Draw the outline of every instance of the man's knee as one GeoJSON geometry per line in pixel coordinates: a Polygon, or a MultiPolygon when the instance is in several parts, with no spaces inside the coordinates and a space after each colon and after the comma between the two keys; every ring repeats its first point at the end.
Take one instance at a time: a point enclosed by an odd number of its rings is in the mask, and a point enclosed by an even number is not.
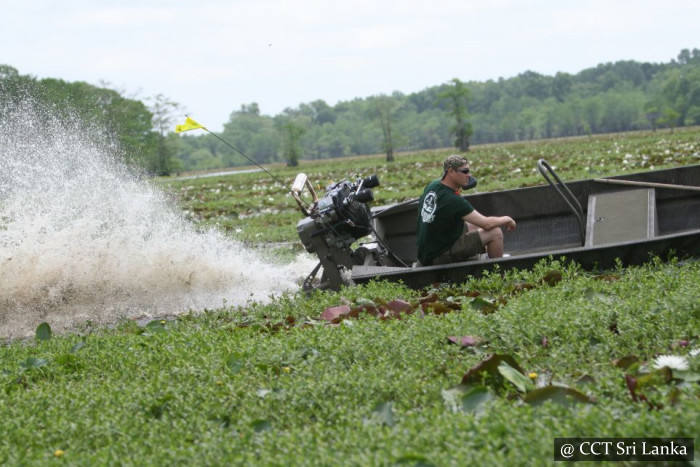
{"type": "Polygon", "coordinates": [[[499,227],[492,229],[494,237],[494,239],[498,241],[502,241],[503,239],[503,232],[501,228],[499,227]]]}
{"type": "Polygon", "coordinates": [[[501,227],[497,227],[489,230],[480,230],[481,237],[484,244],[490,243],[494,241],[499,242],[503,242],[503,233],[501,227]]]}

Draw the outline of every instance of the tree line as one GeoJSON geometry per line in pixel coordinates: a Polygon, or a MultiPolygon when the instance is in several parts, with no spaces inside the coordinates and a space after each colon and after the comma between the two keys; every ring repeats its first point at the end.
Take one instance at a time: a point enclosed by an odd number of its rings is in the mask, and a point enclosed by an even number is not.
{"type": "MultiPolygon", "coordinates": [[[[390,162],[395,151],[417,150],[452,147],[467,151],[468,145],[626,131],[700,125],[700,49],[683,49],[677,58],[665,63],[626,61],[601,64],[574,74],[560,72],[550,77],[529,70],[509,79],[464,82],[457,78],[412,94],[396,92],[330,104],[321,99],[305,103],[274,116],[262,115],[257,103],[245,104],[233,112],[219,135],[257,163],[284,161],[293,166],[301,159],[321,159],[385,152],[390,162]]],[[[30,88],[43,99],[73,107],[87,119],[96,120],[113,133],[128,153],[155,174],[167,174],[175,171],[214,169],[250,164],[248,160],[210,134],[176,136],[172,134],[173,121],[178,105],[161,96],[151,99],[150,105],[111,89],[53,79],[40,80],[20,74],[9,65],[0,65],[0,99],[7,101],[18,95],[20,89],[30,88]]]]}

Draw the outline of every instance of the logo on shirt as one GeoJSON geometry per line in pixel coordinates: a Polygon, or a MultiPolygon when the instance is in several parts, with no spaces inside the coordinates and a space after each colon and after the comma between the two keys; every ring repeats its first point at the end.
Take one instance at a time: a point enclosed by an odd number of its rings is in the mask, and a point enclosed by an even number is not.
{"type": "Polygon", "coordinates": [[[436,202],[437,198],[437,194],[432,191],[425,196],[421,212],[422,221],[425,223],[432,223],[435,218],[435,212],[437,208],[436,202]]]}

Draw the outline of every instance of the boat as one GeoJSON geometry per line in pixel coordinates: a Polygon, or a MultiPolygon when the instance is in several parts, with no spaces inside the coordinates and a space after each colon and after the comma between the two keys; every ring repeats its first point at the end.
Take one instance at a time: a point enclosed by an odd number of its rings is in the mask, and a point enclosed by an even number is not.
{"type": "MultiPolygon", "coordinates": [[[[298,175],[292,187],[292,193],[304,217],[297,225],[297,232],[307,252],[316,254],[320,261],[303,283],[304,290],[325,289],[338,290],[342,287],[378,280],[400,281],[409,287],[419,289],[435,283],[463,282],[470,277],[477,277],[494,270],[529,269],[545,258],[572,261],[589,270],[604,270],[616,267],[642,264],[656,257],[700,257],[700,164],[564,183],[545,159],[537,161],[537,168],[547,183],[538,186],[466,195],[475,209],[484,214],[508,215],[517,221],[517,229],[504,233],[505,256],[501,258],[479,257],[470,261],[423,267],[417,261],[415,230],[418,210],[418,198],[388,206],[368,207],[373,198],[372,189],[380,184],[376,176],[339,182],[328,187],[324,196],[319,198],[304,173],[298,175]],[[306,188],[310,192],[311,202],[304,201],[303,193],[306,188]]],[[[469,189],[477,184],[474,178],[469,189]]]]}

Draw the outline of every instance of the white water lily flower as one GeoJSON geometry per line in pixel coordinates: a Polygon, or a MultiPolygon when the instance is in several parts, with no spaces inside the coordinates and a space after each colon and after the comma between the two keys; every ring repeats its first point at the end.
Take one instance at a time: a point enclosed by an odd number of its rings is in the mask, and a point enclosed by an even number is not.
{"type": "Polygon", "coordinates": [[[695,357],[699,355],[700,355],[700,348],[695,348],[697,349],[692,349],[689,353],[691,357],[695,357]]]}
{"type": "Polygon", "coordinates": [[[681,356],[669,355],[660,355],[654,360],[653,365],[654,368],[659,369],[664,367],[668,367],[672,370],[676,370],[683,371],[688,370],[689,366],[688,362],[685,358],[681,356]]]}

